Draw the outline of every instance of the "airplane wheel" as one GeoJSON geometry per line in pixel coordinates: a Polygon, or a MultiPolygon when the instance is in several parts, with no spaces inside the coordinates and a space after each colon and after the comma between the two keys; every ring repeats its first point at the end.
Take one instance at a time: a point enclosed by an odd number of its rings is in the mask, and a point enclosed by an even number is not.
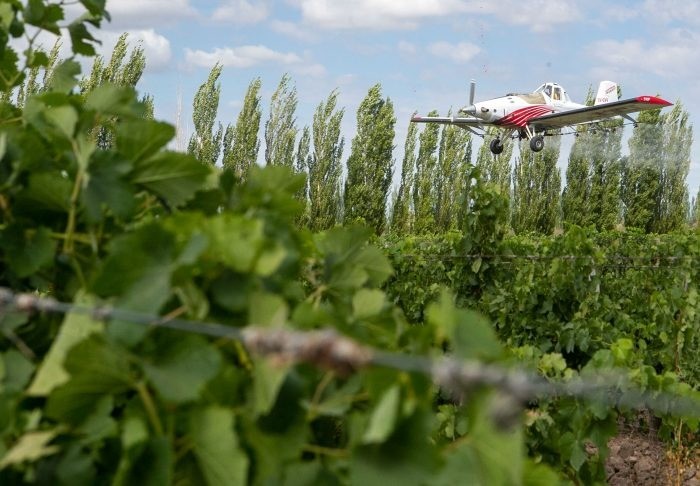
{"type": "Polygon", "coordinates": [[[503,152],[504,148],[503,144],[502,144],[500,139],[496,138],[497,139],[493,139],[490,143],[490,148],[491,152],[495,155],[501,154],[503,152]]]}
{"type": "Polygon", "coordinates": [[[544,147],[544,140],[543,136],[539,135],[534,137],[530,140],[530,147],[533,152],[540,152],[544,147]]]}

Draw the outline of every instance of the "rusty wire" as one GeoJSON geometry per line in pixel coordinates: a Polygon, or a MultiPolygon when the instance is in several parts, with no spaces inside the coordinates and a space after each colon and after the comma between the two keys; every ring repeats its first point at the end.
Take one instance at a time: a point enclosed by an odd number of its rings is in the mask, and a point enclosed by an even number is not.
{"type": "Polygon", "coordinates": [[[389,368],[405,372],[426,374],[438,386],[457,396],[463,396],[476,388],[487,387],[495,388],[512,399],[510,403],[516,408],[527,402],[564,397],[573,397],[610,406],[641,410],[650,409],[660,413],[686,417],[700,417],[700,399],[666,393],[654,393],[641,390],[630,383],[622,369],[603,372],[594,377],[580,377],[567,381],[551,381],[533,373],[475,361],[467,361],[448,356],[434,358],[381,351],[361,344],[332,330],[299,331],[282,327],[274,328],[250,325],[240,329],[222,324],[164,317],[103,305],[91,306],[62,302],[52,298],[26,293],[16,293],[0,286],[0,318],[8,312],[37,312],[86,315],[98,321],[125,321],[141,325],[164,328],[219,338],[240,341],[251,353],[289,364],[306,363],[345,375],[373,366],[389,368]]]}

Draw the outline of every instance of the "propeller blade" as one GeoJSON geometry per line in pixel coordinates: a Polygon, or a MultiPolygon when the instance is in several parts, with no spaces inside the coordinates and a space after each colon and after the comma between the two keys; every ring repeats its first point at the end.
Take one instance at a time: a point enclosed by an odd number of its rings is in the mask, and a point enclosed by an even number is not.
{"type": "Polygon", "coordinates": [[[472,79],[470,83],[469,101],[469,105],[473,105],[474,103],[475,92],[476,84],[475,80],[472,79]]]}

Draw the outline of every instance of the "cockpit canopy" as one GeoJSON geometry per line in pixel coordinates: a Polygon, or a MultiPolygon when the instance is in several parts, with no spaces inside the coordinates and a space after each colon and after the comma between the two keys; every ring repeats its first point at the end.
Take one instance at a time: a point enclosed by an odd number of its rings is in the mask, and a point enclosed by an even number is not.
{"type": "Polygon", "coordinates": [[[565,89],[558,84],[552,82],[548,82],[543,84],[535,90],[535,93],[541,93],[545,94],[554,101],[570,102],[570,99],[565,89]]]}

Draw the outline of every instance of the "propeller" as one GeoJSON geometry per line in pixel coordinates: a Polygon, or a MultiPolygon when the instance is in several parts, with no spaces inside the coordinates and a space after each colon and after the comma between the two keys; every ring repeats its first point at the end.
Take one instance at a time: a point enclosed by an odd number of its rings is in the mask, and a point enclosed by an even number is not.
{"type": "Polygon", "coordinates": [[[474,103],[475,93],[476,83],[474,79],[473,78],[470,82],[469,101],[469,105],[473,105],[474,103]]]}

